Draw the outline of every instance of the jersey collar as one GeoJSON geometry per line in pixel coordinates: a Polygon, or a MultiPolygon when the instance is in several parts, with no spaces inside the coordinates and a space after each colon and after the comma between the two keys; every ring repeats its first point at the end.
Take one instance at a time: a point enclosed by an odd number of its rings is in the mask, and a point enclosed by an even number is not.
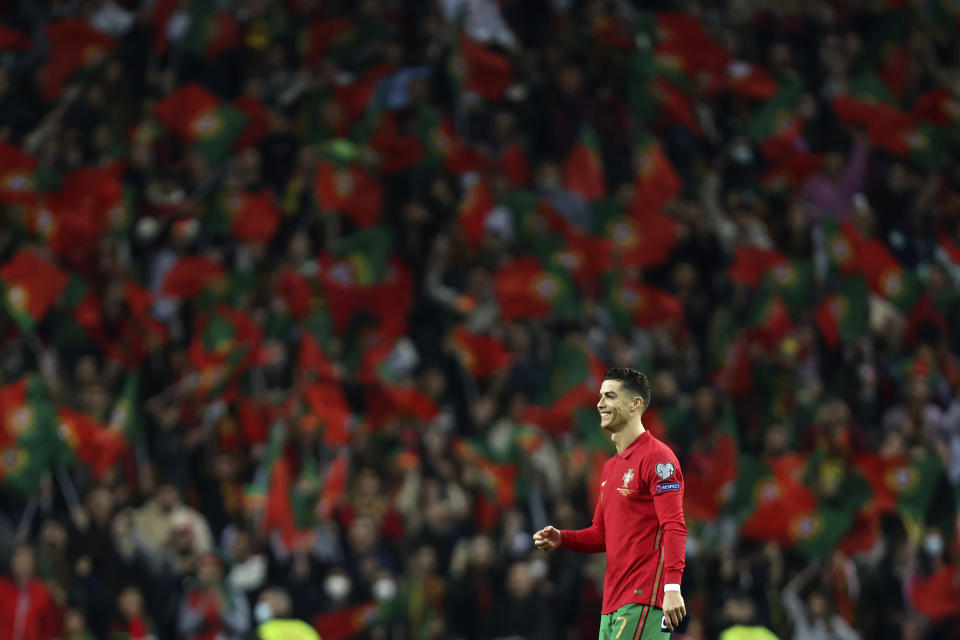
{"type": "Polygon", "coordinates": [[[646,430],[633,440],[622,453],[616,454],[623,459],[630,459],[642,445],[645,442],[649,439],[649,431],[646,430]]]}

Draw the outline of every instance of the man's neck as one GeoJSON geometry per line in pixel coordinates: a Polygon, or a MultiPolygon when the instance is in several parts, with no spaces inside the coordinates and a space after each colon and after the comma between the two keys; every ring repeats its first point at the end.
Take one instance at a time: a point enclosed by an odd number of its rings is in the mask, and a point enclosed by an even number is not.
{"type": "Polygon", "coordinates": [[[645,431],[641,421],[638,417],[635,421],[631,421],[621,430],[611,435],[611,439],[615,446],[618,454],[622,453],[631,443],[645,431]]]}

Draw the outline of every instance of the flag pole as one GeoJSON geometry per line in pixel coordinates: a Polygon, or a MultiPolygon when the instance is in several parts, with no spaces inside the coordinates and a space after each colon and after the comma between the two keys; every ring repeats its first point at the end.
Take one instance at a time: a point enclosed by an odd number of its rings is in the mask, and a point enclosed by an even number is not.
{"type": "Polygon", "coordinates": [[[57,469],[56,474],[57,481],[63,495],[71,512],[75,509],[80,506],[80,501],[78,492],[69,474],[64,466],[60,465],[57,469]]]}
{"type": "Polygon", "coordinates": [[[38,497],[32,496],[27,502],[18,524],[17,529],[16,536],[18,540],[25,540],[30,527],[38,509],[38,497]]]}

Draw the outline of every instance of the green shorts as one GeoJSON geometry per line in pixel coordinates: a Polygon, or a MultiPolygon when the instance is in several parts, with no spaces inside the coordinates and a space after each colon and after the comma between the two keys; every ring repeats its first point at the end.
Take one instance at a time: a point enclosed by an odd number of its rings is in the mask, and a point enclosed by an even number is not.
{"type": "Polygon", "coordinates": [[[638,604],[626,604],[615,611],[601,616],[599,640],[667,640],[670,636],[669,632],[661,631],[661,626],[664,614],[661,608],[638,604]]]}

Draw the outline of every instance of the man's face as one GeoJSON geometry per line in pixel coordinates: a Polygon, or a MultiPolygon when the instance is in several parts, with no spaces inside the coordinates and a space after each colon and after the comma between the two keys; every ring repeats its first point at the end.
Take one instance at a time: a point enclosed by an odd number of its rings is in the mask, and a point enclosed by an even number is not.
{"type": "Polygon", "coordinates": [[[627,423],[631,416],[642,409],[642,400],[622,388],[622,382],[618,380],[604,380],[601,386],[597,408],[600,415],[600,427],[611,433],[619,432],[627,423]]]}
{"type": "Polygon", "coordinates": [[[35,558],[32,550],[25,547],[21,547],[16,550],[13,555],[11,561],[11,572],[16,582],[21,583],[30,579],[34,576],[35,570],[35,558]]]}

